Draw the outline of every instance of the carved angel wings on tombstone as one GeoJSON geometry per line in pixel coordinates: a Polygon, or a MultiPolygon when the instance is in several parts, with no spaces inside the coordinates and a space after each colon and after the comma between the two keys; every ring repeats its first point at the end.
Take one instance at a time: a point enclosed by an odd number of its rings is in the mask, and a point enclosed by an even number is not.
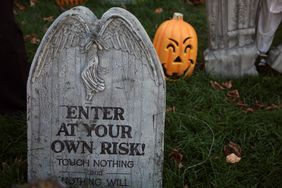
{"type": "Polygon", "coordinates": [[[150,75],[157,85],[161,84],[163,75],[162,70],[157,67],[155,63],[160,61],[151,58],[157,58],[152,52],[153,46],[144,41],[144,34],[148,39],[146,32],[140,29],[138,20],[128,12],[119,8],[113,8],[106,12],[100,20],[88,9],[84,7],[77,7],[64,13],[58,18],[55,21],[49,29],[43,39],[35,56],[31,71],[32,76],[31,81],[44,78],[44,75],[51,66],[55,66],[53,62],[60,61],[67,61],[67,59],[79,58],[84,63],[83,70],[81,70],[80,78],[85,87],[86,96],[86,100],[92,101],[96,93],[102,92],[107,86],[102,76],[107,72],[104,67],[100,66],[99,50],[119,50],[127,53],[139,58],[146,57],[148,61],[145,66],[149,69],[150,75]]]}

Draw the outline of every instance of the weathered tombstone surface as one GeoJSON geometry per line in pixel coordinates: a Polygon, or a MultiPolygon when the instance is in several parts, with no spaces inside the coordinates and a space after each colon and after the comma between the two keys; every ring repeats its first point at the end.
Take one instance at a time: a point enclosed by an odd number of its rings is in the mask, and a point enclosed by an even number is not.
{"type": "Polygon", "coordinates": [[[141,25],[135,17],[123,9],[113,8],[106,12],[99,21],[90,10],[84,7],[77,7],[64,13],[54,22],[45,35],[38,49],[33,61],[28,82],[28,178],[30,182],[39,178],[55,177],[70,186],[85,187],[162,187],[162,174],[165,104],[165,83],[162,69],[150,39],[141,25]]]}
{"type": "MultiPolygon", "coordinates": [[[[206,0],[209,35],[209,48],[204,52],[205,68],[207,72],[214,75],[218,75],[226,77],[238,77],[246,75],[258,75],[254,63],[257,56],[257,51],[255,43],[256,22],[259,0],[206,0]]],[[[270,52],[269,64],[276,70],[282,73],[282,47],[278,46],[277,48],[273,48],[270,52]]]]}
{"type": "Polygon", "coordinates": [[[258,75],[254,64],[257,54],[255,43],[256,13],[259,0],[206,0],[209,35],[209,48],[204,52],[205,64],[205,68],[207,72],[216,75],[232,77],[239,77],[245,75],[258,75]]]}

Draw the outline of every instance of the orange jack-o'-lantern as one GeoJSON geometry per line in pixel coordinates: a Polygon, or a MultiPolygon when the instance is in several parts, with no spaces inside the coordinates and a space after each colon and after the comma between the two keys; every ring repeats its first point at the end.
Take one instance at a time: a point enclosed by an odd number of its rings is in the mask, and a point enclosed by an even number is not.
{"type": "Polygon", "coordinates": [[[175,77],[177,78],[182,76],[186,78],[187,77],[191,76],[195,67],[197,55],[198,45],[198,41],[196,32],[192,26],[183,20],[183,15],[179,13],[174,13],[173,18],[170,20],[163,22],[159,27],[156,32],[153,43],[162,64],[164,72],[167,77],[175,77]]]}
{"type": "Polygon", "coordinates": [[[86,2],[86,0],[56,0],[56,3],[62,8],[76,6],[82,4],[86,2]]]}

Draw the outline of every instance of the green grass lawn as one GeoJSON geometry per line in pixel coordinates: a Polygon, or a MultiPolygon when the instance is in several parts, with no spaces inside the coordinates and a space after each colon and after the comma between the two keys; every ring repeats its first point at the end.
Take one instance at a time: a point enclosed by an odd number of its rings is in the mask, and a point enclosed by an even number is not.
{"type": "MultiPolygon", "coordinates": [[[[282,77],[246,77],[238,79],[228,80],[209,76],[204,71],[197,68],[192,77],[186,80],[171,81],[167,82],[167,108],[165,130],[165,156],[163,176],[163,186],[168,188],[177,187],[216,187],[220,188],[227,187],[282,187],[282,110],[281,106],[282,94],[282,77]],[[235,164],[226,163],[223,148],[230,141],[234,142],[241,146],[242,152],[242,158],[240,162],[235,164]],[[229,81],[233,86],[229,89],[216,89],[211,85],[211,81],[215,81],[220,84],[229,81]],[[239,95],[230,95],[236,89],[239,95]]],[[[14,184],[26,182],[26,171],[27,167],[26,156],[27,144],[25,113],[6,116],[0,116],[0,188],[6,188],[14,184]]],[[[152,39],[159,24],[163,21],[170,18],[174,12],[183,12],[185,20],[192,24],[198,33],[199,47],[198,64],[202,63],[202,51],[207,48],[207,34],[205,6],[191,6],[183,0],[148,0],[140,4],[123,6],[138,18],[152,39]],[[163,8],[162,13],[155,13],[156,8],[163,8]]],[[[16,18],[25,36],[30,35],[37,36],[41,39],[51,22],[43,19],[52,16],[57,17],[61,12],[51,0],[39,0],[35,7],[29,7],[28,1],[20,0],[27,8],[22,11],[16,8],[16,18]]],[[[112,6],[100,4],[96,1],[88,0],[86,5],[99,17],[112,6]]],[[[26,44],[30,63],[39,44],[30,43],[31,37],[26,37],[26,44]]],[[[279,43],[282,33],[280,29],[275,43],[279,43]]]]}

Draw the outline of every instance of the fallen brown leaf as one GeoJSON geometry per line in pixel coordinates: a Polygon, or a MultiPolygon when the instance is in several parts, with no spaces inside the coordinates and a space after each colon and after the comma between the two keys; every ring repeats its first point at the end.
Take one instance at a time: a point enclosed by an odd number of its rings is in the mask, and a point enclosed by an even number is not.
{"type": "Polygon", "coordinates": [[[16,1],[15,4],[16,8],[20,10],[21,11],[25,11],[26,9],[26,7],[20,3],[16,1]]]}
{"type": "Polygon", "coordinates": [[[274,110],[279,109],[279,105],[275,104],[271,104],[271,105],[265,107],[265,110],[274,110]]]}
{"type": "Polygon", "coordinates": [[[37,1],[38,0],[30,0],[30,6],[33,7],[36,5],[37,1]]]}
{"type": "Polygon", "coordinates": [[[33,44],[39,44],[40,43],[40,39],[36,37],[31,37],[33,38],[29,41],[33,44]]]}
{"type": "Polygon", "coordinates": [[[213,89],[218,89],[222,90],[225,89],[222,85],[215,81],[210,81],[210,83],[213,89]]]}
{"type": "Polygon", "coordinates": [[[183,158],[183,155],[176,149],[172,149],[172,150],[169,155],[169,156],[175,160],[177,162],[181,162],[183,158]]]}
{"type": "Polygon", "coordinates": [[[262,104],[257,101],[256,102],[254,106],[254,108],[258,109],[262,109],[266,106],[263,104],[262,104]]]}
{"type": "Polygon", "coordinates": [[[228,142],[230,143],[225,144],[224,147],[224,152],[225,156],[227,156],[233,153],[237,156],[240,157],[242,156],[241,152],[242,154],[241,147],[239,145],[231,141],[228,142]]]}
{"type": "Polygon", "coordinates": [[[253,108],[249,107],[245,109],[242,109],[247,113],[251,113],[255,111],[253,108]]]}
{"type": "Polygon", "coordinates": [[[48,22],[52,22],[54,20],[54,16],[47,16],[49,17],[44,17],[43,20],[48,22]]]}
{"type": "Polygon", "coordinates": [[[226,96],[227,94],[227,98],[228,97],[232,99],[239,99],[240,97],[239,92],[236,88],[236,90],[234,90],[227,92],[226,96]]]}
{"type": "Polygon", "coordinates": [[[179,163],[178,164],[178,168],[180,169],[184,167],[184,166],[181,162],[179,163]]]}
{"type": "Polygon", "coordinates": [[[233,153],[229,154],[231,155],[226,156],[226,162],[228,163],[235,164],[233,163],[238,163],[241,159],[241,157],[239,157],[233,153]]]}
{"type": "Polygon", "coordinates": [[[176,149],[172,149],[169,155],[169,157],[173,159],[173,160],[179,165],[177,166],[182,168],[184,166],[181,164],[183,157],[183,155],[179,152],[180,151],[176,149]]]}
{"type": "Polygon", "coordinates": [[[163,8],[159,7],[160,8],[156,8],[154,12],[156,13],[154,14],[161,14],[163,12],[163,8]]]}
{"type": "Polygon", "coordinates": [[[246,104],[241,100],[240,100],[236,102],[237,103],[235,104],[241,108],[245,108],[249,106],[246,104]]]}
{"type": "Polygon", "coordinates": [[[245,112],[247,113],[251,113],[259,109],[264,110],[275,110],[280,109],[282,108],[282,104],[278,103],[279,104],[274,104],[268,105],[261,103],[258,101],[256,101],[254,105],[248,105],[243,102],[243,101],[240,97],[239,91],[237,89],[229,90],[233,88],[233,86],[232,81],[229,81],[221,83],[221,84],[215,81],[210,81],[211,86],[215,89],[221,89],[219,90],[228,89],[228,91],[226,94],[228,101],[239,107],[245,112]]]}
{"type": "Polygon", "coordinates": [[[26,35],[25,34],[24,39],[30,41],[31,44],[39,44],[40,43],[40,39],[39,38],[36,34],[32,33],[34,34],[26,35]]]}
{"type": "Polygon", "coordinates": [[[175,106],[171,106],[173,107],[167,107],[166,112],[176,112],[176,110],[175,106]]]}
{"type": "Polygon", "coordinates": [[[221,85],[225,88],[227,89],[231,89],[233,86],[232,81],[226,81],[228,82],[223,82],[221,85]]]}

